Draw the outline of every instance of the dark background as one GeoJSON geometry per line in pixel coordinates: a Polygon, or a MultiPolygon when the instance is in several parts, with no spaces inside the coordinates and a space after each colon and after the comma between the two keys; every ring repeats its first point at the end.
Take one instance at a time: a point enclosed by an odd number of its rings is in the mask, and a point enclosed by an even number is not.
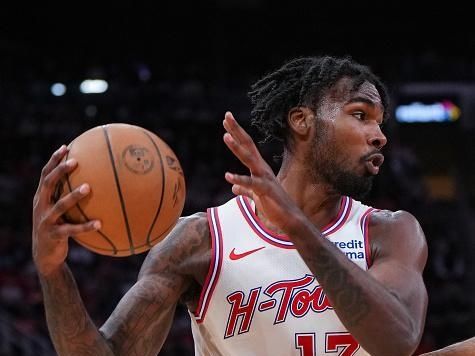
{"type": "MultiPolygon", "coordinates": [[[[221,121],[226,110],[231,110],[249,130],[247,119],[250,108],[246,93],[251,83],[286,60],[298,56],[327,54],[348,55],[371,67],[389,86],[394,105],[409,91],[414,96],[433,90],[443,96],[455,97],[462,109],[460,121],[450,124],[402,125],[392,120],[384,128],[389,139],[383,171],[366,202],[380,208],[408,210],[418,218],[426,234],[429,247],[429,259],[424,275],[430,300],[425,332],[418,354],[475,335],[474,242],[475,164],[473,96],[475,80],[475,31],[467,9],[455,2],[438,5],[428,4],[372,2],[343,3],[216,0],[217,1],[105,5],[83,3],[34,5],[23,3],[2,7],[0,17],[0,140],[2,149],[0,167],[0,355],[49,355],[50,342],[45,327],[41,296],[35,271],[31,261],[31,204],[41,168],[55,149],[89,128],[108,122],[124,122],[141,125],[159,134],[175,150],[184,168],[188,191],[184,215],[224,202],[232,195],[222,176],[226,170],[243,170],[223,146],[221,121]],[[108,80],[109,90],[104,94],[82,95],[77,88],[84,78],[98,78],[108,80]],[[68,89],[62,97],[51,96],[50,85],[61,81],[68,89]],[[414,94],[414,83],[424,83],[424,87],[414,94]]],[[[74,272],[87,307],[96,323],[101,324],[135,279],[144,255],[118,259],[94,255],[72,242],[68,261],[74,272]]],[[[160,355],[182,355],[193,354],[186,310],[180,307],[168,341],[160,355]]],[[[261,148],[269,161],[277,151],[271,146],[261,148]]]]}

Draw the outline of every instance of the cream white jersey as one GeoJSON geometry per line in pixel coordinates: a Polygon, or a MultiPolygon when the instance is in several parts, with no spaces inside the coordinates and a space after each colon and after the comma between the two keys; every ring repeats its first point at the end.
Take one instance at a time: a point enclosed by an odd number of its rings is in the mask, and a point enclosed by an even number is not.
{"type": "MultiPolygon", "coordinates": [[[[318,281],[318,276],[314,277],[288,237],[274,233],[267,229],[255,214],[253,203],[247,197],[239,196],[218,207],[207,209],[212,241],[212,256],[209,270],[202,290],[198,307],[191,315],[196,355],[227,355],[318,356],[329,355],[352,356],[368,355],[341,323],[318,281]]],[[[339,211],[335,219],[322,230],[322,234],[363,270],[367,270],[370,262],[368,235],[369,216],[374,209],[348,197],[342,197],[339,211]]]]}

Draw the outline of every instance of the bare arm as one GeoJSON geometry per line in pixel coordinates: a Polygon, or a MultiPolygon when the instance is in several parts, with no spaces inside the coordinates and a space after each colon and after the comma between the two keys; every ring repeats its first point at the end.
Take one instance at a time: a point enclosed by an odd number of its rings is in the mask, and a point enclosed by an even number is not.
{"type": "Polygon", "coordinates": [[[104,337],[109,340],[117,355],[156,355],[162,346],[171,327],[176,306],[179,299],[196,279],[202,279],[196,275],[204,275],[205,270],[201,270],[203,266],[207,267],[209,258],[210,244],[208,223],[205,214],[196,214],[190,217],[183,219],[167,238],[152,249],[142,267],[138,281],[124,297],[110,317],[101,328],[104,337]]]}
{"type": "Polygon", "coordinates": [[[39,275],[43,293],[43,298],[48,328],[54,345],[56,350],[59,355],[101,355],[108,356],[114,354],[108,344],[100,334],[85,309],[80,296],[74,279],[67,265],[65,263],[46,277],[39,275]]]}
{"type": "Polygon", "coordinates": [[[94,324],[85,309],[72,274],[64,261],[67,255],[68,236],[97,228],[94,221],[83,224],[66,224],[61,221],[61,215],[73,206],[88,193],[88,189],[82,192],[74,191],[54,204],[51,199],[55,185],[64,174],[74,169],[76,164],[59,163],[66,152],[64,147],[55,153],[44,169],[34,201],[33,214],[33,256],[40,277],[48,326],[55,348],[59,355],[156,355],[164,341],[171,325],[176,305],[181,295],[204,273],[202,269],[209,257],[209,231],[206,218],[203,213],[181,219],[166,239],[155,246],[150,252],[142,268],[137,282],[124,297],[100,331],[94,324]]]}
{"type": "Polygon", "coordinates": [[[99,331],[90,318],[84,307],[73,277],[67,266],[63,264],[58,270],[46,277],[41,277],[48,327],[58,354],[65,355],[156,355],[163,344],[170,329],[178,300],[192,282],[194,265],[207,256],[206,252],[209,248],[209,242],[206,217],[202,215],[196,215],[181,220],[167,238],[152,249],[144,262],[137,282],[125,295],[107,321],[99,331]]]}
{"type": "Polygon", "coordinates": [[[391,213],[387,212],[375,213],[369,235],[375,240],[375,249],[374,262],[368,273],[358,267],[326,239],[321,238],[321,233],[312,225],[305,222],[297,225],[289,234],[301,255],[324,289],[340,319],[350,332],[369,353],[377,355],[410,355],[418,345],[423,330],[427,305],[427,295],[421,274],[427,258],[427,249],[424,236],[416,220],[406,212],[391,213]]]}
{"type": "Polygon", "coordinates": [[[475,337],[469,339],[446,347],[438,350],[421,355],[422,356],[471,356],[475,355],[475,337]]]}
{"type": "Polygon", "coordinates": [[[390,215],[378,214],[371,227],[371,234],[375,239],[376,251],[370,273],[365,272],[352,262],[332,244],[322,237],[321,233],[296,205],[280,185],[271,169],[262,158],[249,135],[239,126],[230,113],[226,113],[224,126],[227,131],[223,139],[230,149],[250,170],[250,176],[246,176],[226,173],[225,179],[233,185],[233,192],[251,197],[266,216],[273,224],[288,234],[305,262],[321,284],[342,322],[368,352],[377,355],[411,355],[417,346],[423,329],[427,302],[427,297],[421,274],[427,258],[427,249],[424,236],[417,222],[409,213],[397,213],[390,215]]]}

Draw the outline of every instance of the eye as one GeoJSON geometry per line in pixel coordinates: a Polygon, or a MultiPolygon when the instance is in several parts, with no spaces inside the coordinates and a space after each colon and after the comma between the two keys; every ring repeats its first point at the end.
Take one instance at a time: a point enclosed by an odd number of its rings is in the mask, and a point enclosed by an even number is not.
{"type": "Polygon", "coordinates": [[[366,117],[366,113],[361,111],[356,111],[358,112],[353,112],[352,115],[353,116],[359,120],[362,121],[364,121],[366,117]]]}

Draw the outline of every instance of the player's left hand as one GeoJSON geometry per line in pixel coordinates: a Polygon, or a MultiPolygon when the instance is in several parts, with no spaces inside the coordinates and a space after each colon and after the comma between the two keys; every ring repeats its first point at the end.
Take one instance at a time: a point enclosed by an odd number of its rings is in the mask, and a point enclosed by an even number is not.
{"type": "Polygon", "coordinates": [[[247,132],[240,126],[230,112],[226,112],[223,125],[227,132],[224,135],[223,139],[227,146],[233,153],[250,171],[250,175],[241,175],[225,172],[225,178],[229,183],[233,184],[232,189],[233,193],[237,195],[243,195],[253,199],[256,204],[257,209],[263,213],[269,221],[284,232],[289,233],[294,224],[298,224],[299,218],[303,218],[303,213],[285,191],[279,182],[272,169],[263,158],[259,152],[254,142],[247,132]]]}

